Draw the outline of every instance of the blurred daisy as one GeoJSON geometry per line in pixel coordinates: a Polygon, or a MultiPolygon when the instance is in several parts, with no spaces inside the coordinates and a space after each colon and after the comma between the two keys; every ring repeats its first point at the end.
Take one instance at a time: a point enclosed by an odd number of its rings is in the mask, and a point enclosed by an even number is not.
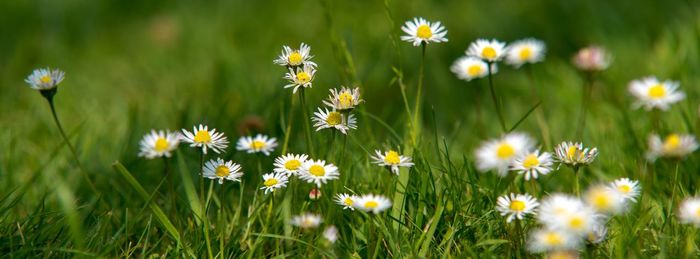
{"type": "Polygon", "coordinates": [[[185,129],[182,129],[183,137],[182,135],[182,140],[190,144],[191,147],[201,147],[203,155],[207,153],[207,149],[210,149],[216,153],[219,153],[228,147],[228,139],[220,132],[216,132],[216,129],[209,130],[207,126],[200,124],[199,127],[193,126],[193,130],[194,131],[190,132],[185,129]]]}
{"type": "Polygon", "coordinates": [[[534,231],[530,235],[530,239],[528,243],[528,250],[534,253],[539,253],[551,251],[573,250],[578,248],[580,244],[579,238],[575,236],[563,231],[544,229],[539,229],[534,231]]]}
{"type": "Polygon", "coordinates": [[[534,142],[528,135],[521,133],[514,132],[507,134],[501,138],[483,142],[480,147],[476,150],[476,166],[479,171],[484,172],[491,170],[495,170],[498,175],[503,177],[506,176],[509,167],[515,158],[522,156],[524,154],[534,146],[534,142]]]}
{"type": "Polygon", "coordinates": [[[322,195],[322,193],[320,189],[316,188],[312,188],[309,192],[309,199],[312,200],[319,200],[322,195]]]}
{"type": "Polygon", "coordinates": [[[680,203],[679,209],[678,216],[680,220],[683,224],[692,224],[696,227],[700,227],[700,198],[694,197],[692,198],[687,198],[680,203]]]}
{"type": "Polygon", "coordinates": [[[289,84],[285,85],[284,88],[289,88],[293,87],[293,93],[296,93],[299,87],[308,88],[312,88],[312,82],[315,77],[316,71],[316,67],[308,65],[304,65],[301,67],[296,67],[295,69],[290,67],[284,78],[288,80],[289,84]]]}
{"type": "Polygon", "coordinates": [[[366,212],[371,212],[377,214],[382,212],[391,207],[391,201],[387,198],[380,195],[369,194],[367,195],[363,195],[356,198],[354,200],[353,206],[356,208],[366,212]]]}
{"type": "Polygon", "coordinates": [[[301,171],[299,175],[300,179],[301,179],[310,183],[315,183],[319,188],[329,180],[334,180],[339,178],[339,173],[338,168],[334,165],[330,163],[326,164],[325,160],[319,160],[315,161],[311,158],[303,163],[301,171]]]}
{"type": "Polygon", "coordinates": [[[326,228],[323,232],[323,237],[331,243],[335,243],[337,241],[338,237],[338,229],[333,225],[327,227],[326,228]]]}
{"type": "Polygon", "coordinates": [[[260,152],[267,156],[269,156],[272,151],[276,148],[278,144],[275,138],[269,138],[267,135],[258,134],[254,137],[248,136],[240,137],[237,143],[237,150],[241,151],[245,151],[248,153],[255,153],[260,152]]]}
{"type": "Polygon", "coordinates": [[[491,63],[499,61],[503,58],[507,51],[506,44],[495,39],[490,41],[483,39],[477,39],[476,41],[471,43],[466,53],[467,56],[476,57],[491,63]]]}
{"type": "Polygon", "coordinates": [[[597,46],[589,46],[578,51],[575,55],[572,60],[573,64],[579,69],[584,71],[593,72],[600,71],[604,70],[608,68],[612,60],[611,56],[604,48],[597,46]]]}
{"type": "Polygon", "coordinates": [[[578,199],[567,195],[559,194],[555,194],[544,199],[541,204],[538,214],[538,218],[539,222],[551,229],[559,230],[582,237],[595,228],[602,218],[600,214],[597,214],[595,210],[578,199]]]}
{"type": "Polygon", "coordinates": [[[524,174],[524,180],[537,179],[539,174],[545,175],[551,172],[552,170],[553,161],[551,153],[547,152],[542,152],[541,155],[539,150],[535,150],[534,152],[525,153],[518,158],[516,158],[510,168],[510,170],[519,172],[517,174],[524,174]]]}
{"type": "Polygon", "coordinates": [[[308,159],[308,155],[304,154],[286,154],[275,159],[274,164],[274,172],[283,173],[288,176],[295,175],[298,173],[301,168],[301,165],[308,159]]]}
{"type": "Polygon", "coordinates": [[[636,202],[636,198],[640,195],[641,189],[639,182],[635,180],[631,180],[627,178],[622,178],[616,180],[609,185],[610,188],[618,192],[624,199],[629,201],[636,202]]]}
{"type": "Polygon", "coordinates": [[[59,84],[63,81],[65,73],[58,69],[51,70],[50,68],[43,68],[41,69],[35,69],[25,80],[29,85],[32,89],[43,91],[44,90],[50,90],[55,88],[59,84]]]}
{"type": "Polygon", "coordinates": [[[526,63],[535,63],[540,62],[544,59],[545,49],[545,44],[540,40],[529,38],[514,42],[509,45],[505,58],[505,62],[517,68],[521,66],[526,63]]]}
{"type": "Polygon", "coordinates": [[[412,167],[413,165],[411,157],[403,156],[394,150],[390,150],[383,153],[379,150],[375,150],[375,156],[370,157],[373,159],[373,163],[377,164],[380,166],[388,166],[394,174],[399,175],[399,167],[412,167]]]}
{"type": "Polygon", "coordinates": [[[278,173],[271,173],[265,174],[261,177],[263,177],[263,185],[260,189],[264,190],[265,194],[273,192],[278,189],[285,188],[288,181],[288,178],[286,174],[277,172],[278,173]]]}
{"type": "Polygon", "coordinates": [[[343,206],[343,209],[347,209],[354,210],[354,202],[357,198],[357,196],[348,194],[346,193],[340,193],[335,195],[335,202],[339,205],[343,206]]]}
{"type": "Polygon", "coordinates": [[[526,215],[531,214],[535,214],[535,210],[539,205],[537,199],[528,194],[517,194],[511,193],[510,195],[506,195],[502,196],[497,199],[497,203],[496,210],[500,212],[501,216],[506,217],[506,221],[510,222],[514,219],[522,220],[526,215]]]}
{"type": "Polygon", "coordinates": [[[285,45],[278,59],[274,60],[274,63],[283,66],[291,67],[303,65],[312,66],[316,67],[316,63],[315,63],[310,60],[314,57],[310,55],[310,47],[302,42],[299,49],[293,49],[285,45]]]}
{"type": "Polygon", "coordinates": [[[607,214],[618,214],[622,212],[625,208],[625,201],[623,196],[616,190],[603,185],[596,185],[589,188],[584,195],[583,198],[586,204],[595,209],[596,211],[607,214]]]}
{"type": "Polygon", "coordinates": [[[605,238],[607,234],[607,229],[603,224],[599,224],[590,232],[587,234],[586,239],[589,243],[596,244],[598,244],[605,240],[605,238]]]}
{"type": "MultiPolygon", "coordinates": [[[[470,81],[474,79],[482,78],[488,75],[488,64],[480,59],[475,57],[461,57],[453,63],[450,69],[461,80],[470,81]]],[[[496,65],[492,63],[492,74],[495,74],[498,70],[496,65]]]]}
{"type": "Polygon", "coordinates": [[[323,221],[319,215],[310,213],[303,213],[305,214],[298,215],[293,217],[290,223],[295,226],[299,227],[303,229],[317,228],[322,222],[323,221]]]}
{"type": "Polygon", "coordinates": [[[555,153],[558,161],[569,166],[575,167],[592,163],[598,155],[598,151],[597,148],[584,148],[583,143],[563,142],[555,147],[555,153]]]}
{"type": "Polygon", "coordinates": [[[649,149],[646,155],[647,159],[654,162],[658,157],[679,158],[683,158],[698,149],[698,144],[694,136],[689,134],[677,134],[673,133],[666,136],[662,141],[661,137],[655,134],[650,135],[648,141],[649,149]]]}
{"type": "Polygon", "coordinates": [[[679,90],[679,82],[669,80],[662,82],[655,77],[650,77],[640,79],[631,81],[628,87],[630,93],[638,100],[632,105],[636,108],[643,107],[647,110],[651,110],[657,108],[664,111],[669,109],[671,104],[677,103],[685,98],[685,94],[679,90]]]}
{"type": "Polygon", "coordinates": [[[315,115],[312,119],[313,122],[315,122],[314,127],[316,127],[316,131],[329,128],[333,128],[339,131],[345,135],[351,129],[357,129],[356,120],[353,114],[343,114],[340,112],[334,110],[330,111],[324,108],[325,109],[318,108],[318,111],[313,114],[315,115]]]}
{"type": "Polygon", "coordinates": [[[218,179],[218,183],[222,184],[224,180],[236,181],[240,182],[240,178],[242,177],[241,166],[231,161],[225,161],[220,158],[215,159],[217,160],[212,159],[205,164],[203,169],[203,177],[210,179],[218,179]]]}
{"type": "Polygon", "coordinates": [[[407,35],[401,36],[401,40],[405,41],[410,42],[415,46],[419,46],[423,43],[428,44],[431,42],[446,42],[449,40],[444,36],[446,36],[447,30],[443,27],[439,21],[432,23],[422,18],[418,17],[413,19],[413,21],[407,21],[401,28],[407,35]]]}
{"type": "Polygon", "coordinates": [[[138,154],[140,157],[144,157],[148,159],[152,159],[158,157],[170,157],[172,151],[176,149],[179,144],[180,139],[180,135],[176,132],[164,131],[160,130],[160,131],[151,130],[150,133],[145,135],[140,142],[140,153],[138,154]]]}
{"type": "Polygon", "coordinates": [[[342,86],[340,90],[334,89],[330,89],[330,95],[328,100],[323,100],[323,103],[337,111],[342,111],[351,110],[364,101],[360,96],[360,89],[356,88],[352,89],[342,86]]]}

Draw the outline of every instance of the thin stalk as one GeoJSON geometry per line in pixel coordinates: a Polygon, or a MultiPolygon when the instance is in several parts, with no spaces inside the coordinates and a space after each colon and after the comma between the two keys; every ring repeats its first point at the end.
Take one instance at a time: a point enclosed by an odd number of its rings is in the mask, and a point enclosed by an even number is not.
{"type": "MultiPolygon", "coordinates": [[[[543,108],[535,110],[536,119],[546,146],[552,146],[549,133],[550,132],[544,115],[543,108]]],[[[536,82],[531,63],[526,66],[526,72],[530,82],[532,94],[532,99],[533,103],[538,103],[541,99],[539,95],[536,82]]]]}
{"type": "Polygon", "coordinates": [[[312,147],[311,130],[309,120],[310,120],[308,108],[305,101],[305,90],[302,86],[302,88],[300,88],[300,103],[303,113],[303,122],[305,130],[306,140],[307,147],[311,156],[314,156],[313,145],[312,147]]]}
{"type": "Polygon", "coordinates": [[[672,213],[675,202],[676,191],[678,184],[678,178],[679,166],[680,162],[676,160],[675,166],[675,170],[673,180],[671,183],[672,185],[672,193],[669,202],[666,215],[667,218],[662,226],[662,231],[667,224],[665,223],[667,222],[672,218],[671,213],[672,213]]]}
{"type": "Polygon", "coordinates": [[[167,177],[168,185],[168,189],[169,195],[171,199],[171,212],[176,212],[177,208],[176,207],[176,195],[174,185],[174,175],[170,173],[169,158],[164,156],[163,158],[164,170],[164,177],[167,177]]]}
{"type": "Polygon", "coordinates": [[[294,107],[295,99],[293,95],[291,95],[290,106],[288,111],[287,120],[287,127],[286,127],[284,140],[281,152],[282,155],[285,155],[287,151],[290,136],[292,127],[292,124],[294,112],[294,107]]]}
{"type": "Polygon", "coordinates": [[[578,166],[574,166],[573,171],[574,169],[575,187],[575,194],[578,196],[580,196],[580,190],[579,173],[580,167],[578,166]]]}
{"type": "Polygon", "coordinates": [[[414,113],[412,136],[412,144],[415,145],[417,144],[417,140],[419,133],[419,128],[421,124],[421,109],[422,91],[424,75],[425,57],[426,47],[426,43],[421,43],[421,60],[419,70],[419,76],[415,102],[414,113]]]}
{"type": "Polygon", "coordinates": [[[500,102],[497,96],[493,82],[493,78],[492,63],[488,61],[488,79],[490,91],[491,95],[499,121],[503,132],[507,132],[507,128],[506,127],[504,118],[502,114],[500,102]]]}
{"type": "Polygon", "coordinates": [[[582,141],[583,139],[583,131],[585,127],[586,117],[588,106],[591,98],[593,82],[593,74],[587,74],[585,82],[583,87],[583,91],[580,110],[579,120],[576,133],[576,138],[582,141]]]}
{"type": "Polygon", "coordinates": [[[200,154],[200,164],[199,171],[200,169],[199,181],[199,197],[201,202],[203,203],[205,202],[204,195],[204,175],[203,177],[204,169],[204,161],[205,155],[202,151],[200,154]]]}
{"type": "Polygon", "coordinates": [[[521,258],[522,256],[522,246],[524,242],[523,241],[523,233],[522,226],[520,221],[521,220],[516,218],[515,220],[516,236],[516,258],[521,258]]]}

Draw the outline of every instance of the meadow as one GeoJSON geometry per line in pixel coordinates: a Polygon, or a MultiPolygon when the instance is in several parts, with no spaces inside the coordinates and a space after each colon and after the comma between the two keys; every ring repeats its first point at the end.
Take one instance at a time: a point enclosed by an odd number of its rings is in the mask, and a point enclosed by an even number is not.
{"type": "Polygon", "coordinates": [[[0,1],[0,147],[0,253],[9,258],[175,258],[649,258],[699,258],[700,199],[696,198],[700,167],[696,137],[700,132],[700,5],[693,1],[328,1],[89,1],[85,0],[39,1],[0,1]],[[523,53],[516,43],[524,39],[537,39],[523,53]],[[64,75],[32,71],[47,67],[64,71],[64,75]]]}

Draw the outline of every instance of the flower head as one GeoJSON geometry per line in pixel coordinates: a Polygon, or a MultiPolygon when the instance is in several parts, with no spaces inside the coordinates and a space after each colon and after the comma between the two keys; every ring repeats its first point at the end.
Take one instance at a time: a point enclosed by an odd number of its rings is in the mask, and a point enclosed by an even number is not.
{"type": "Polygon", "coordinates": [[[391,207],[391,201],[387,198],[380,195],[369,194],[367,195],[363,195],[358,197],[354,200],[353,207],[366,212],[371,212],[377,214],[382,212],[391,207]]]}
{"type": "Polygon", "coordinates": [[[505,55],[507,50],[506,44],[502,42],[498,41],[494,39],[492,40],[478,39],[474,42],[472,42],[466,52],[466,56],[476,57],[488,62],[497,62],[501,60],[505,55]]]}
{"type": "Polygon", "coordinates": [[[300,171],[303,163],[308,159],[308,155],[304,154],[287,154],[274,159],[274,171],[276,172],[283,173],[288,176],[295,175],[300,171]]]}
{"type": "Polygon", "coordinates": [[[616,180],[609,185],[610,188],[617,191],[625,200],[629,201],[636,202],[636,198],[640,195],[641,191],[641,187],[639,186],[639,182],[635,180],[631,180],[627,178],[622,178],[616,180]]]}
{"type": "Polygon", "coordinates": [[[354,210],[353,204],[354,205],[355,204],[355,200],[359,197],[345,193],[340,193],[335,195],[335,202],[339,205],[343,206],[343,209],[347,209],[354,210]]]}
{"type": "Polygon", "coordinates": [[[499,176],[506,176],[509,167],[514,160],[532,149],[534,142],[527,134],[513,132],[515,133],[509,133],[499,139],[490,140],[482,143],[480,147],[476,151],[476,165],[478,170],[484,172],[491,170],[495,170],[499,176]]]}
{"type": "Polygon", "coordinates": [[[303,213],[305,214],[298,215],[293,217],[290,223],[295,226],[299,227],[303,229],[317,228],[322,222],[323,221],[319,215],[310,213],[303,213]]]}
{"type": "Polygon", "coordinates": [[[675,158],[684,158],[699,148],[695,136],[688,134],[677,134],[673,133],[668,135],[662,140],[661,137],[655,134],[650,135],[648,142],[649,149],[646,155],[648,160],[653,161],[660,157],[675,158]]]}
{"type": "Polygon", "coordinates": [[[548,152],[542,152],[541,155],[539,150],[535,150],[535,151],[522,154],[522,155],[514,160],[509,170],[516,171],[520,174],[524,174],[524,180],[537,179],[539,174],[545,175],[551,172],[553,163],[552,154],[548,152]]]}
{"type": "Polygon", "coordinates": [[[505,62],[517,68],[527,63],[534,63],[541,62],[544,58],[546,47],[543,41],[531,38],[529,38],[510,43],[505,58],[505,62]]]}
{"type": "Polygon", "coordinates": [[[334,165],[330,163],[326,164],[326,161],[322,160],[317,160],[309,159],[303,163],[301,171],[299,175],[300,179],[301,179],[310,183],[315,183],[319,188],[329,180],[334,180],[339,178],[339,173],[338,168],[334,165]]]}
{"type": "Polygon", "coordinates": [[[590,243],[594,244],[598,244],[605,240],[605,238],[607,234],[607,229],[604,224],[600,224],[596,226],[595,226],[592,231],[589,232],[586,236],[586,240],[590,243]]]}
{"type": "Polygon", "coordinates": [[[210,149],[216,153],[219,153],[228,147],[228,139],[220,132],[216,132],[216,129],[209,130],[207,126],[200,124],[199,127],[193,125],[193,130],[194,131],[190,132],[185,129],[182,129],[183,137],[182,135],[182,140],[189,143],[191,147],[201,147],[203,155],[207,153],[207,149],[210,149]]]}
{"type": "Polygon", "coordinates": [[[286,174],[277,172],[278,173],[271,173],[265,174],[261,177],[263,177],[263,185],[260,189],[264,190],[264,193],[269,193],[273,192],[278,189],[285,187],[288,181],[288,178],[286,174]]]}
{"type": "Polygon", "coordinates": [[[312,62],[310,59],[314,57],[310,55],[310,46],[309,46],[301,42],[299,49],[293,49],[285,45],[279,57],[272,62],[281,66],[292,67],[304,65],[316,67],[316,63],[312,62]]]}
{"type": "Polygon", "coordinates": [[[679,209],[678,216],[680,220],[683,224],[692,224],[696,227],[700,227],[700,198],[693,197],[691,198],[687,198],[680,203],[679,209]]]}
{"type": "Polygon", "coordinates": [[[271,138],[265,135],[257,134],[255,137],[247,136],[242,137],[238,140],[236,149],[240,151],[245,151],[248,153],[255,153],[260,152],[267,156],[276,148],[278,144],[275,138],[271,138]]]}
{"type": "Polygon", "coordinates": [[[352,89],[342,86],[340,90],[334,89],[330,89],[330,95],[328,100],[323,100],[323,103],[337,111],[345,111],[354,109],[358,105],[364,101],[360,96],[360,89],[356,88],[352,89]]]}
{"type": "Polygon", "coordinates": [[[522,220],[526,215],[531,214],[535,214],[535,210],[539,205],[537,199],[528,194],[517,194],[511,193],[510,195],[506,195],[502,196],[497,199],[497,203],[496,210],[500,212],[501,216],[505,216],[507,222],[511,222],[513,219],[522,220]]]}
{"type": "Polygon", "coordinates": [[[598,154],[597,148],[585,148],[582,143],[563,142],[555,147],[555,153],[558,161],[569,166],[577,167],[578,166],[590,164],[594,161],[598,154]]]}
{"type": "Polygon", "coordinates": [[[669,80],[661,82],[655,77],[650,76],[641,79],[630,81],[628,88],[629,92],[638,100],[632,105],[636,108],[643,107],[647,110],[651,110],[655,108],[665,111],[669,109],[671,105],[685,99],[685,94],[679,90],[679,82],[669,80]]]}
{"type": "Polygon", "coordinates": [[[375,156],[372,156],[373,163],[377,164],[381,166],[386,166],[390,167],[392,172],[397,175],[399,174],[399,167],[412,167],[413,165],[411,157],[401,155],[396,151],[392,150],[386,151],[383,153],[379,150],[375,150],[375,156]]]}
{"type": "Polygon", "coordinates": [[[538,221],[549,229],[560,230],[578,236],[583,236],[594,229],[599,224],[601,224],[602,215],[596,213],[594,209],[587,205],[577,198],[561,194],[555,194],[543,200],[540,207],[538,215],[538,221]]]}
{"type": "Polygon", "coordinates": [[[337,241],[338,237],[338,229],[333,225],[327,227],[326,228],[323,232],[323,237],[331,243],[335,243],[337,241]]]}
{"type": "Polygon", "coordinates": [[[323,129],[332,128],[337,130],[344,134],[351,129],[357,129],[356,120],[353,114],[344,114],[338,111],[318,108],[318,111],[314,113],[312,120],[315,123],[316,131],[319,131],[323,129]]]}
{"type": "Polygon", "coordinates": [[[401,40],[405,41],[410,42],[415,46],[419,46],[423,43],[428,44],[431,42],[446,42],[449,40],[445,37],[448,31],[441,25],[440,21],[432,23],[422,18],[418,17],[413,19],[413,21],[408,21],[400,28],[408,35],[401,36],[401,40]]]}
{"type": "Polygon", "coordinates": [[[140,151],[139,156],[149,159],[160,157],[170,157],[172,151],[176,149],[179,144],[180,139],[180,135],[176,132],[165,131],[161,130],[159,131],[151,130],[150,133],[145,135],[140,142],[140,151]]]}
{"type": "Polygon", "coordinates": [[[579,247],[581,242],[579,238],[569,233],[563,231],[547,229],[539,229],[534,231],[530,234],[530,238],[528,242],[528,250],[534,253],[538,253],[554,251],[573,250],[579,247]]]}
{"type": "Polygon", "coordinates": [[[27,82],[31,88],[37,90],[50,90],[55,88],[63,81],[65,73],[58,69],[43,68],[41,69],[35,69],[25,80],[26,84],[27,82]]]}
{"type": "MultiPolygon", "coordinates": [[[[466,81],[470,81],[474,79],[482,78],[488,75],[488,63],[485,62],[478,58],[474,57],[464,56],[466,57],[461,57],[454,62],[450,69],[458,78],[466,81]]],[[[496,64],[491,64],[491,73],[494,74],[498,71],[496,64]]]]}
{"type": "Polygon", "coordinates": [[[586,204],[587,204],[598,212],[606,214],[618,214],[622,212],[625,208],[626,203],[623,196],[616,190],[604,185],[596,185],[589,188],[584,195],[583,198],[586,204]]]}
{"type": "Polygon", "coordinates": [[[584,71],[593,72],[600,71],[604,70],[608,68],[612,60],[612,58],[608,51],[601,47],[597,46],[589,46],[578,51],[575,55],[572,60],[573,64],[579,69],[584,71]]]}
{"type": "Polygon", "coordinates": [[[288,73],[286,73],[284,78],[288,80],[289,84],[285,85],[284,88],[293,88],[293,93],[296,93],[299,87],[308,88],[312,88],[312,81],[314,80],[317,69],[313,66],[304,64],[303,66],[294,68],[290,67],[288,73]]]}
{"type": "Polygon", "coordinates": [[[220,158],[216,158],[218,159],[213,159],[207,162],[202,169],[203,171],[203,177],[210,179],[218,179],[218,183],[222,184],[224,180],[236,181],[240,182],[240,178],[243,176],[243,172],[241,172],[241,166],[238,164],[232,162],[234,161],[225,161],[220,158]]]}

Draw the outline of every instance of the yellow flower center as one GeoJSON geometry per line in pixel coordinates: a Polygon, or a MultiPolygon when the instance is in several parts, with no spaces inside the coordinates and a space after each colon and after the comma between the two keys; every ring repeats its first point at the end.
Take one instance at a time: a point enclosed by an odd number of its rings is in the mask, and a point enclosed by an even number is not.
{"type": "Polygon", "coordinates": [[[429,39],[433,34],[431,29],[428,25],[422,24],[424,25],[420,25],[417,29],[417,37],[424,39],[429,39]]]}
{"type": "Polygon", "coordinates": [[[670,151],[675,149],[679,147],[681,143],[681,140],[679,135],[675,134],[669,134],[665,139],[663,145],[663,149],[667,151],[670,151]]]}
{"type": "Polygon", "coordinates": [[[497,151],[497,157],[501,159],[506,159],[510,158],[515,154],[515,150],[514,149],[510,144],[506,143],[502,143],[498,146],[497,151]]]}
{"type": "Polygon", "coordinates": [[[534,154],[529,154],[523,161],[523,167],[527,168],[528,169],[532,168],[537,167],[540,163],[537,156],[534,154]]]}
{"type": "Polygon", "coordinates": [[[365,203],[365,207],[371,209],[373,209],[379,206],[378,202],[374,201],[368,201],[365,203]]]}
{"type": "Polygon", "coordinates": [[[593,198],[593,205],[597,208],[603,210],[605,210],[609,208],[611,204],[610,203],[610,199],[603,193],[597,193],[599,194],[595,194],[593,198]]]}
{"type": "Polygon", "coordinates": [[[351,94],[347,92],[343,92],[338,96],[338,100],[341,106],[344,107],[349,107],[353,105],[354,98],[351,94]]]}
{"type": "Polygon", "coordinates": [[[525,202],[518,200],[512,200],[509,207],[512,211],[521,212],[525,209],[525,202]]]}
{"type": "Polygon", "coordinates": [[[208,131],[204,130],[199,130],[201,131],[197,131],[194,137],[194,142],[199,143],[209,143],[211,140],[211,136],[208,131]]]}
{"type": "Polygon", "coordinates": [[[666,96],[666,89],[665,89],[663,84],[657,84],[649,88],[648,93],[649,97],[653,98],[654,99],[658,99],[662,98],[666,96]]]}
{"type": "Polygon", "coordinates": [[[483,48],[482,52],[482,56],[487,59],[495,59],[497,56],[496,50],[492,47],[488,46],[484,48],[483,48]]]}
{"type": "Polygon", "coordinates": [[[309,169],[309,173],[317,177],[321,177],[325,175],[325,169],[323,166],[317,165],[312,165],[309,169]]]}
{"type": "Polygon", "coordinates": [[[345,197],[344,204],[348,206],[352,206],[354,202],[352,199],[353,198],[347,197],[346,199],[345,197]]]}
{"type": "Polygon", "coordinates": [[[632,190],[630,186],[628,185],[619,185],[621,186],[617,186],[619,187],[617,188],[619,192],[624,193],[628,193],[632,190]]]}
{"type": "Polygon", "coordinates": [[[224,165],[220,165],[216,168],[215,173],[215,175],[219,177],[225,177],[229,175],[229,171],[230,172],[228,167],[224,165]]]}
{"type": "Polygon", "coordinates": [[[44,84],[47,84],[52,82],[52,77],[51,79],[50,75],[44,75],[39,78],[39,81],[44,84]]]}
{"type": "Polygon", "coordinates": [[[475,77],[481,74],[482,73],[482,69],[481,66],[477,65],[473,65],[467,68],[467,74],[472,77],[475,77]]]}
{"type": "Polygon", "coordinates": [[[265,148],[265,142],[259,140],[255,140],[250,144],[250,148],[256,150],[261,150],[264,146],[265,148]]]}
{"type": "Polygon", "coordinates": [[[578,158],[583,155],[581,154],[583,153],[579,152],[579,148],[576,146],[569,146],[567,150],[567,155],[569,159],[573,159],[578,158]]]}
{"type": "Polygon", "coordinates": [[[700,208],[698,208],[698,210],[697,208],[695,212],[697,217],[700,217],[700,208]]]}
{"type": "Polygon", "coordinates": [[[400,155],[395,151],[391,150],[386,153],[384,160],[387,164],[396,165],[400,163],[400,155]]]}
{"type": "Polygon", "coordinates": [[[265,180],[264,184],[266,187],[270,187],[276,185],[278,182],[279,181],[275,178],[271,178],[266,180],[265,180]]]}
{"type": "Polygon", "coordinates": [[[169,146],[169,145],[168,141],[164,138],[160,137],[155,142],[154,149],[158,152],[163,152],[167,150],[169,146]]]}
{"type": "Polygon", "coordinates": [[[329,113],[326,119],[326,123],[331,126],[335,126],[341,124],[342,122],[342,116],[339,112],[335,112],[335,111],[329,113]]]}
{"type": "Polygon", "coordinates": [[[569,219],[569,226],[573,229],[578,230],[583,228],[585,223],[584,219],[578,216],[574,216],[569,219]]]}
{"type": "Polygon", "coordinates": [[[301,162],[299,160],[294,159],[287,161],[284,165],[284,167],[288,170],[296,170],[301,166],[301,162]]]}
{"type": "Polygon", "coordinates": [[[531,58],[533,53],[532,54],[532,49],[529,47],[525,47],[521,49],[519,53],[519,56],[521,60],[527,60],[531,58]]]}
{"type": "Polygon", "coordinates": [[[297,81],[298,81],[301,83],[308,83],[311,79],[311,77],[307,72],[301,71],[296,74],[297,81]]]}
{"type": "Polygon", "coordinates": [[[563,241],[562,237],[559,234],[552,232],[545,234],[544,242],[549,245],[552,246],[556,246],[561,245],[563,241]]]}
{"type": "Polygon", "coordinates": [[[302,55],[299,52],[295,51],[289,55],[288,58],[288,63],[291,65],[300,65],[303,59],[302,55]]]}

